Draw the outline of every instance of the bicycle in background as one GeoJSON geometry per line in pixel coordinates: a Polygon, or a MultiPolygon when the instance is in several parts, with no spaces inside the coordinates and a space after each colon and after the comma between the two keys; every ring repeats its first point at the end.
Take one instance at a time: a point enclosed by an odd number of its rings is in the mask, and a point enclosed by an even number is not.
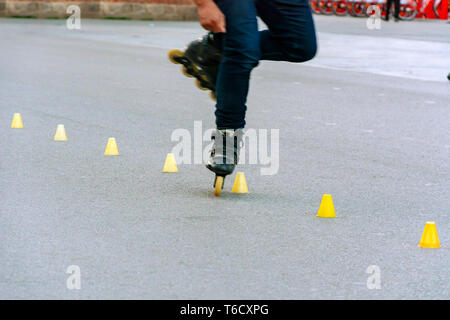
{"type": "MultiPolygon", "coordinates": [[[[373,10],[369,10],[370,5],[380,7],[381,17],[386,17],[386,0],[310,0],[310,3],[313,13],[317,14],[342,16],[349,15],[356,17],[367,17],[373,15],[373,10]]],[[[400,12],[399,19],[408,21],[415,19],[419,13],[422,17],[426,17],[426,8],[431,4],[435,17],[439,18],[439,15],[443,1],[441,0],[401,0],[400,5],[400,12]]]]}

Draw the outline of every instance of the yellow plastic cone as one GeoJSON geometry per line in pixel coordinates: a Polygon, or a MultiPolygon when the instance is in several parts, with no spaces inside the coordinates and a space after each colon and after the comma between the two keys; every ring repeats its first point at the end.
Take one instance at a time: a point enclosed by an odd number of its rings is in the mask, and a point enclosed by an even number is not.
{"type": "Polygon", "coordinates": [[[67,138],[65,129],[63,124],[59,124],[57,127],[57,129],[54,137],[54,141],[67,141],[67,138]]]}
{"type": "Polygon", "coordinates": [[[11,128],[20,129],[18,128],[23,128],[23,125],[20,113],[14,113],[13,119],[12,121],[11,128]]]}
{"type": "Polygon", "coordinates": [[[165,163],[163,168],[163,172],[168,173],[173,173],[178,172],[178,170],[174,154],[173,153],[169,153],[166,157],[165,163]]]}
{"type": "Polygon", "coordinates": [[[233,193],[248,193],[248,189],[246,180],[245,176],[243,172],[237,172],[236,176],[232,190],[233,193]]]}
{"type": "Polygon", "coordinates": [[[115,138],[109,138],[108,141],[106,149],[104,154],[110,156],[114,156],[119,155],[119,150],[118,152],[117,144],[115,138]]]}
{"type": "Polygon", "coordinates": [[[332,198],[330,194],[324,194],[322,200],[317,216],[317,217],[328,218],[335,218],[336,216],[332,198]]]}
{"type": "Polygon", "coordinates": [[[420,241],[419,246],[425,248],[439,248],[440,246],[438,235],[436,227],[435,222],[426,222],[426,224],[420,241]]]}

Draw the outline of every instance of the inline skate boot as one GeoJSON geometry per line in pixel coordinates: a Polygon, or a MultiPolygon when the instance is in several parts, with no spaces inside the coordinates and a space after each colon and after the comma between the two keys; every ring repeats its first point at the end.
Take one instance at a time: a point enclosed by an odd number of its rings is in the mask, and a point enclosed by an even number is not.
{"type": "Polygon", "coordinates": [[[171,62],[175,64],[182,64],[182,73],[188,77],[196,77],[196,86],[203,90],[211,90],[210,97],[215,101],[215,89],[217,76],[220,62],[222,58],[221,42],[221,35],[210,32],[208,34],[199,39],[189,43],[184,52],[177,49],[169,50],[168,57],[171,62]]]}
{"type": "Polygon", "coordinates": [[[219,196],[223,188],[225,177],[233,172],[239,160],[239,153],[243,143],[242,139],[243,133],[243,129],[227,129],[221,130],[217,129],[212,132],[211,140],[213,140],[213,144],[210,156],[206,164],[207,168],[216,174],[214,182],[214,195],[219,196]]]}

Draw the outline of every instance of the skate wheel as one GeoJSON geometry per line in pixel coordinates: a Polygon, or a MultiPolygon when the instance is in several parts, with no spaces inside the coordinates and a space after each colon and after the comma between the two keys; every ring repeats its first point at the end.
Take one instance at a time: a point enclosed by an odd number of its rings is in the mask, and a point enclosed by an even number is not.
{"type": "Polygon", "coordinates": [[[210,98],[214,101],[216,102],[217,101],[216,98],[215,92],[211,91],[210,94],[210,98]]]}
{"type": "Polygon", "coordinates": [[[219,196],[220,195],[223,188],[224,181],[224,177],[222,176],[216,176],[215,181],[214,188],[214,192],[215,196],[219,196]]]}
{"type": "Polygon", "coordinates": [[[191,64],[192,69],[193,69],[196,74],[199,74],[200,72],[199,68],[194,64],[191,64]]]}
{"type": "Polygon", "coordinates": [[[184,56],[184,52],[180,51],[182,50],[174,49],[173,49],[168,52],[168,58],[172,63],[176,64],[180,63],[175,60],[175,59],[184,56]]]}
{"type": "Polygon", "coordinates": [[[196,80],[195,82],[197,87],[202,90],[207,90],[209,89],[205,87],[201,84],[200,80],[196,79],[196,80]]]}
{"type": "Polygon", "coordinates": [[[182,67],[182,72],[186,77],[193,78],[193,77],[194,76],[189,73],[188,72],[185,66],[182,67]]]}

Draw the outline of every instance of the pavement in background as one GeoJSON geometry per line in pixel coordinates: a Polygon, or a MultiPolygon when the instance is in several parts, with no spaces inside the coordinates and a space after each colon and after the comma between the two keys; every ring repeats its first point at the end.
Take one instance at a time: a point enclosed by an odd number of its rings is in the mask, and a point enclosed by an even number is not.
{"type": "Polygon", "coordinates": [[[179,127],[193,132],[194,121],[203,120],[203,130],[214,126],[213,105],[207,93],[200,91],[166,57],[168,48],[181,48],[190,40],[204,33],[196,23],[82,20],[82,30],[67,30],[62,20],[0,19],[0,207],[0,298],[137,299],[450,299],[449,247],[450,181],[450,83],[445,79],[450,70],[448,24],[439,22],[382,23],[382,30],[367,30],[364,19],[316,16],[320,50],[317,58],[303,65],[263,61],[253,74],[248,105],[248,128],[280,129],[280,169],[277,175],[261,176],[259,165],[242,165],[237,171],[245,171],[250,192],[247,196],[230,193],[234,175],[227,178],[223,196],[215,198],[212,191],[213,175],[201,165],[180,165],[178,174],[161,174],[164,158],[176,143],[170,141],[172,132],[179,127]],[[436,221],[441,249],[417,248],[426,221],[436,221]],[[324,193],[332,193],[337,219],[320,219],[315,216],[324,193]],[[81,270],[81,290],[66,289],[66,268],[77,264],[81,270]],[[368,290],[369,265],[378,265],[381,272],[381,290],[368,290]],[[108,137],[116,137],[121,156],[106,158],[103,154],[108,137]],[[57,125],[65,124],[69,141],[60,144],[52,140],[57,125]],[[14,111],[22,114],[25,129],[13,130],[9,128],[14,111]]]}

